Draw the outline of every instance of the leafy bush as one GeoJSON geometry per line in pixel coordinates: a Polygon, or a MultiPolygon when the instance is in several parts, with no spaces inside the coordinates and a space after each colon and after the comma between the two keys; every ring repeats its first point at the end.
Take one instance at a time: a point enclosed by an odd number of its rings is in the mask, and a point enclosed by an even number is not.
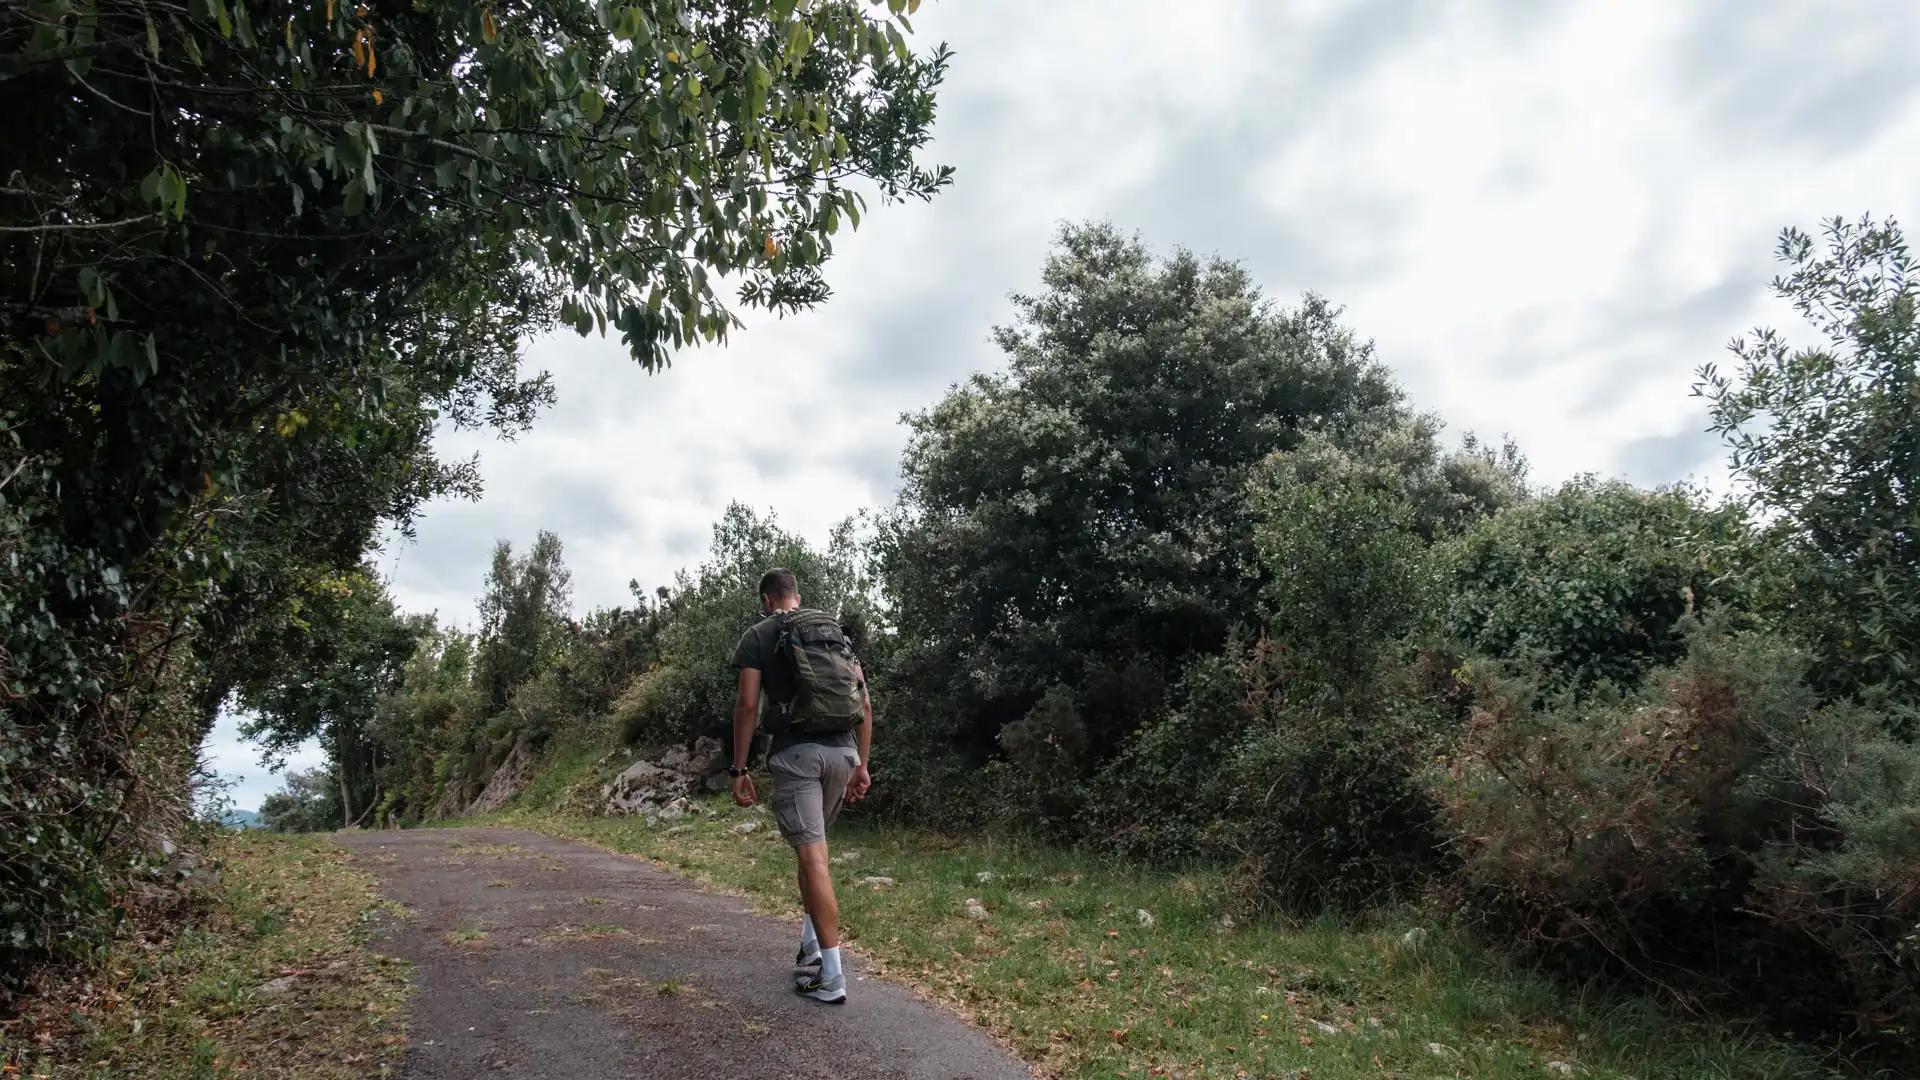
{"type": "Polygon", "coordinates": [[[1626,701],[1534,711],[1522,692],[1488,681],[1485,699],[1437,786],[1464,862],[1463,881],[1479,915],[1532,941],[1695,993],[1734,991],[1802,1027],[1911,1030],[1920,1017],[1920,961],[1910,941],[1920,921],[1920,749],[1886,737],[1879,718],[1851,704],[1823,704],[1807,682],[1811,657],[1764,634],[1734,632],[1716,620],[1688,634],[1688,655],[1626,701]]]}
{"type": "Polygon", "coordinates": [[[1511,507],[1475,525],[1438,549],[1446,596],[1440,615],[1440,630],[1473,652],[1529,665],[1544,690],[1585,690],[1603,682],[1630,688],[1652,667],[1676,661],[1685,650],[1681,620],[1723,607],[1738,610],[1752,606],[1763,551],[1736,505],[1711,506],[1685,487],[1646,492],[1623,483],[1582,478],[1540,499],[1511,507]]]}
{"type": "Polygon", "coordinates": [[[1415,713],[1385,707],[1363,712],[1296,707],[1272,715],[1270,725],[1237,747],[1225,771],[1228,792],[1223,813],[1213,828],[1215,844],[1241,858],[1243,869],[1261,897],[1309,914],[1324,908],[1359,909],[1406,896],[1437,865],[1441,849],[1435,827],[1436,813],[1424,787],[1416,779],[1425,764],[1429,735],[1415,713]]]}
{"type": "Polygon", "coordinates": [[[1264,639],[1219,656],[1196,659],[1175,691],[1175,708],[1137,733],[1092,784],[1087,817],[1105,844],[1127,855],[1165,864],[1203,858],[1238,862],[1257,900],[1297,910],[1361,907],[1406,893],[1437,861],[1434,810],[1418,781],[1437,727],[1425,700],[1409,684],[1394,707],[1328,699],[1314,681],[1301,679],[1276,641],[1264,639]]]}
{"type": "Polygon", "coordinates": [[[1420,518],[1407,490],[1410,471],[1392,463],[1345,452],[1323,437],[1314,437],[1296,451],[1273,455],[1250,486],[1250,501],[1258,514],[1253,537],[1264,580],[1268,633],[1286,646],[1293,675],[1345,699],[1373,690],[1387,652],[1426,618],[1433,594],[1432,575],[1420,518]]]}

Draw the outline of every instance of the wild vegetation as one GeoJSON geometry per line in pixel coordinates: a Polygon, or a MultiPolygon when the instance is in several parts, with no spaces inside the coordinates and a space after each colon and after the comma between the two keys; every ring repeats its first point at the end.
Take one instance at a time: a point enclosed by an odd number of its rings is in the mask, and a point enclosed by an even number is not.
{"type": "Polygon", "coordinates": [[[435,456],[435,427],[525,429],[552,395],[518,370],[520,341],[557,326],[618,335],[647,369],[736,326],[730,303],[785,311],[822,302],[834,235],[865,209],[855,184],[890,198],[934,196],[949,174],[921,161],[948,55],[908,47],[913,3],[678,0],[381,5],[33,0],[0,9],[0,77],[44,107],[0,144],[0,557],[0,971],[10,994],[46,963],[99,957],[133,914],[166,910],[168,864],[192,791],[194,751],[222,707],[242,708],[269,749],[317,740],[330,759],[264,808],[280,829],[418,824],[510,798],[575,810],[629,748],[687,741],[723,726],[732,680],[720,658],[754,613],[757,574],[783,564],[850,627],[881,697],[876,788],[863,812],[919,828],[1005,834],[1120,865],[1215,874],[1226,915],[1371,920],[1418,908],[1571,979],[1636,986],[1698,1011],[1759,1020],[1866,1068],[1920,1069],[1920,504],[1920,286],[1901,230],[1871,218],[1782,234],[1775,291],[1809,322],[1813,345],[1762,329],[1699,374],[1703,421],[1726,439],[1737,498],[1583,478],[1540,490],[1517,447],[1443,438],[1336,307],[1315,295],[1283,308],[1230,259],[1155,253],[1110,225],[1070,226],[996,341],[1007,361],[910,417],[899,498],[812,544],[754,508],[729,508],[703,565],[576,619],[560,537],[496,550],[472,633],[399,611],[366,558],[384,525],[406,531],[428,499],[476,491],[478,466],[435,456]]]}
{"type": "MultiPolygon", "coordinates": [[[[1824,248],[1789,230],[1778,292],[1812,316],[1825,341],[1793,351],[1773,332],[1737,344],[1735,369],[1703,368],[1699,384],[1746,498],[1720,501],[1685,485],[1650,491],[1589,477],[1537,489],[1517,448],[1466,439],[1453,451],[1324,300],[1277,308],[1234,263],[1177,252],[1162,259],[1108,225],[1066,227],[1035,296],[1017,297],[1004,374],[975,377],[911,420],[900,501],[815,547],[739,505],[715,527],[711,557],[667,587],[571,623],[558,541],[543,535],[523,561],[497,555],[475,637],[419,625],[417,651],[397,668],[369,661],[363,684],[397,670],[366,731],[383,821],[458,814],[516,753],[545,762],[520,805],[580,811],[623,753],[718,733],[732,690],[721,656],[754,614],[754,581],[769,564],[796,567],[810,601],[844,614],[881,693],[874,815],[922,828],[1014,835],[1158,868],[1219,874],[1212,916],[1389,919],[1419,909],[1564,977],[1639,987],[1692,1010],[1763,1020],[1868,1067],[1909,1067],[1920,1006],[1920,770],[1911,691],[1916,318],[1906,247],[1893,224],[1833,223],[1824,248]]],[[[308,731],[268,706],[262,730],[308,731]]]]}

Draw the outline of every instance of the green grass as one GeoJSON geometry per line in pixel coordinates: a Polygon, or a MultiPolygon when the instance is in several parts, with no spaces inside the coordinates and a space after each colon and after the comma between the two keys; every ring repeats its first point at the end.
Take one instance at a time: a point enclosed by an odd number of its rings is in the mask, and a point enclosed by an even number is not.
{"type": "Polygon", "coordinates": [[[213,851],[223,874],[198,916],[164,940],[131,937],[116,944],[96,969],[39,997],[15,1024],[0,1028],[0,1075],[57,1078],[144,1078],[189,1080],[236,1077],[360,1078],[393,1075],[403,1047],[407,973],[403,963],[368,952],[362,945],[379,902],[371,877],[347,864],[347,855],[327,837],[246,832],[221,837],[213,851]]]}
{"type": "MultiPolygon", "coordinates": [[[[973,1017],[1050,1075],[1066,1077],[1311,1077],[1315,1080],[1386,1077],[1794,1078],[1828,1075],[1810,1052],[1719,1027],[1687,1022],[1644,999],[1564,988],[1435,926],[1417,948],[1403,944],[1412,915],[1358,929],[1331,919],[1294,924],[1269,919],[1223,925],[1227,882],[1216,872],[1165,873],[986,835],[957,839],[893,827],[856,825],[837,830],[833,840],[845,936],[869,958],[861,967],[911,983],[973,1017]],[[963,909],[970,897],[988,909],[986,920],[970,919],[963,909]],[[870,874],[895,878],[890,889],[856,884],[870,874]]],[[[521,813],[494,818],[636,854],[759,901],[768,911],[795,912],[792,856],[768,827],[742,837],[729,832],[743,814],[719,798],[672,832],[630,819],[580,818],[521,813]]]]}

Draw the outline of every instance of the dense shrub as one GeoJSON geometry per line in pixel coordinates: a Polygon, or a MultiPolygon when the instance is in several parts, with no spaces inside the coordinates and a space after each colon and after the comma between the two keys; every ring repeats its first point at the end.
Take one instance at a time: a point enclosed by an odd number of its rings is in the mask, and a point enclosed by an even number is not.
{"type": "Polygon", "coordinates": [[[1257,561],[1266,582],[1263,598],[1268,633],[1285,647],[1292,676],[1343,699],[1374,691],[1386,654],[1426,619],[1434,591],[1428,548],[1422,534],[1440,526],[1422,518],[1409,494],[1409,478],[1420,474],[1392,462],[1342,450],[1324,437],[1315,437],[1295,451],[1271,456],[1250,485],[1249,499],[1258,516],[1253,531],[1257,561]]]}
{"type": "Polygon", "coordinates": [[[1681,487],[1648,492],[1623,483],[1585,478],[1568,483],[1550,495],[1503,510],[1438,548],[1446,598],[1440,614],[1441,631],[1474,652],[1526,664],[1545,691],[1583,690],[1605,682],[1630,688],[1652,667],[1676,661],[1684,650],[1681,620],[1722,607],[1738,610],[1751,606],[1764,555],[1737,506],[1709,506],[1699,494],[1681,487]]]}
{"type": "Polygon", "coordinates": [[[1175,691],[1175,707],[1136,734],[1092,784],[1087,818],[1104,844],[1127,855],[1166,864],[1204,858],[1237,864],[1256,900],[1304,911],[1332,907],[1357,908],[1406,894],[1437,861],[1439,850],[1431,800],[1419,780],[1442,724],[1407,672],[1380,676],[1402,692],[1340,698],[1300,672],[1276,641],[1266,639],[1195,661],[1175,691]]]}
{"type": "Polygon", "coordinates": [[[1911,940],[1920,923],[1920,750],[1885,736],[1880,719],[1850,704],[1824,704],[1806,682],[1810,657],[1766,634],[1732,632],[1719,620],[1689,633],[1687,655],[1626,701],[1534,711],[1525,694],[1493,686],[1437,785],[1464,861],[1462,882],[1481,917],[1532,942],[1696,993],[1734,992],[1805,1028],[1912,1029],[1920,1017],[1920,961],[1911,940]]]}
{"type": "Polygon", "coordinates": [[[1441,849],[1435,828],[1436,813],[1427,792],[1416,779],[1426,760],[1430,734],[1415,711],[1377,706],[1367,711],[1297,707],[1276,712],[1267,727],[1236,748],[1225,770],[1227,793],[1224,810],[1214,827],[1214,844],[1237,856],[1258,896],[1309,914],[1326,908],[1359,909],[1406,896],[1437,863],[1441,849]]]}

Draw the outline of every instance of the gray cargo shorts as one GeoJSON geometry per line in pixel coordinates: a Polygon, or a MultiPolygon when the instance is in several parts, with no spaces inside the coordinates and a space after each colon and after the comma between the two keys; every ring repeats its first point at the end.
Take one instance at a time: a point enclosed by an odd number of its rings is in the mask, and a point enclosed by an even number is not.
{"type": "Polygon", "coordinates": [[[771,755],[766,761],[773,783],[771,810],[782,836],[793,846],[824,842],[827,828],[836,818],[841,808],[850,775],[858,763],[858,751],[851,747],[802,742],[791,745],[771,755]]]}

